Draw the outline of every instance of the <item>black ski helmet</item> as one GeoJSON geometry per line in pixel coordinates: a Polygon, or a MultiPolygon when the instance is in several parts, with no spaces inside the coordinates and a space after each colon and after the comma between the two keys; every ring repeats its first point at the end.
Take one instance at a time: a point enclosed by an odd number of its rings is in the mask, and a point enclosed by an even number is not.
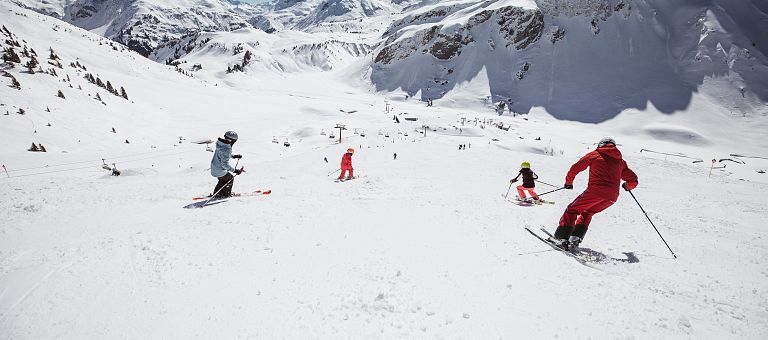
{"type": "Polygon", "coordinates": [[[238,140],[238,135],[236,132],[232,131],[228,131],[224,134],[224,138],[230,140],[234,142],[238,140]]]}
{"type": "Polygon", "coordinates": [[[616,143],[614,139],[610,137],[605,137],[601,139],[598,144],[598,147],[602,147],[608,144],[616,145],[616,143]]]}

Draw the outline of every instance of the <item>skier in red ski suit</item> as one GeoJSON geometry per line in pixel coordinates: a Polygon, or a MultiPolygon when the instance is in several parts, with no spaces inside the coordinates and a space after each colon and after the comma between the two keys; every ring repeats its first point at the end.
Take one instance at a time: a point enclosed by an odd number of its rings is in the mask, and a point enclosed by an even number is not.
{"type": "Polygon", "coordinates": [[[352,156],[355,151],[353,148],[348,148],[346,153],[343,156],[341,162],[341,172],[338,178],[339,180],[343,180],[347,171],[350,173],[345,179],[352,179],[354,170],[352,164],[352,156]]]}
{"type": "Polygon", "coordinates": [[[573,181],[577,175],[589,167],[589,180],[587,189],[569,204],[561,218],[558,227],[550,241],[564,248],[575,248],[583,239],[587,231],[593,215],[610,207],[618,199],[620,180],[626,181],[621,187],[628,191],[634,189],[638,184],[637,176],[627,165],[612,138],[606,137],[599,142],[597,149],[587,154],[572,166],[566,176],[564,189],[573,189],[573,181]]]}

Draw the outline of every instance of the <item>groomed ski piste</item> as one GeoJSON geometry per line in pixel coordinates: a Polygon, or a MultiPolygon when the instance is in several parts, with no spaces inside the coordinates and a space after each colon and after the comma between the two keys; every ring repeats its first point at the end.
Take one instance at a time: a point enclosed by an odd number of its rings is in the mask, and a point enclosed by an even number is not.
{"type": "MultiPolygon", "coordinates": [[[[705,97],[694,93],[688,110],[666,115],[653,109],[629,110],[601,124],[558,120],[536,107],[528,115],[499,117],[467,90],[431,107],[396,93],[374,93],[350,71],[264,75],[257,83],[245,75],[200,81],[128,52],[117,51],[101,38],[58,21],[2,3],[2,24],[44,56],[51,45],[66,64],[76,60],[128,90],[129,101],[100,92],[105,104],[91,98],[98,90],[70,67],[72,89],[58,77],[12,71],[23,89],[0,86],[6,116],[0,116],[0,161],[8,172],[0,176],[0,339],[213,339],[340,339],[493,339],[768,339],[768,228],[768,174],[768,148],[765,116],[737,119],[705,97]],[[542,181],[561,187],[568,168],[605,136],[612,136],[641,183],[633,192],[677,256],[675,260],[632,198],[624,190],[613,207],[595,216],[582,246],[600,259],[586,266],[548,247],[523,228],[554,230],[566,205],[586,188],[587,172],[579,174],[572,190],[561,190],[543,197],[556,204],[524,207],[512,204],[503,198],[522,161],[528,161],[542,181]],[[231,198],[203,209],[183,209],[196,197],[210,192],[215,183],[208,170],[212,154],[199,142],[219,137],[229,129],[241,135],[234,148],[247,172],[235,179],[234,192],[272,189],[269,195],[231,198]],[[334,183],[342,153],[354,147],[354,181],[334,183]],[[46,153],[25,151],[31,141],[46,144],[46,153]],[[122,171],[118,178],[101,168],[103,162],[122,171]],[[336,124],[345,124],[340,143],[336,124]],[[16,107],[29,108],[24,116],[14,112],[16,107]],[[67,99],[55,97],[60,88],[67,99]]],[[[554,189],[538,183],[539,193],[554,189]]]]}

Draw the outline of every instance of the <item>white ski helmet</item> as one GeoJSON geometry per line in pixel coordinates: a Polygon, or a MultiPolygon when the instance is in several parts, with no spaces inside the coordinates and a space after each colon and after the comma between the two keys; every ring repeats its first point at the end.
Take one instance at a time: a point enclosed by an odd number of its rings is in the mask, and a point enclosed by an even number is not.
{"type": "Polygon", "coordinates": [[[616,143],[615,140],[613,138],[609,137],[605,137],[601,139],[598,144],[598,147],[602,147],[606,145],[607,144],[613,144],[615,147],[616,143]]]}
{"type": "Polygon", "coordinates": [[[232,131],[227,131],[224,135],[225,139],[228,139],[233,141],[237,141],[238,139],[238,135],[236,132],[232,131]]]}

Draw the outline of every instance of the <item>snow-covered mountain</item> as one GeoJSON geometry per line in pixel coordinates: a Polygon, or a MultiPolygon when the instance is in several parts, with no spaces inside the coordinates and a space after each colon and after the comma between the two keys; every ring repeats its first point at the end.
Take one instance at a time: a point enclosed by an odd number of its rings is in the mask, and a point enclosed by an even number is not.
{"type": "Polygon", "coordinates": [[[159,45],[178,39],[183,36],[203,31],[231,31],[249,26],[247,19],[262,12],[261,8],[244,3],[231,2],[223,0],[69,0],[38,1],[12,0],[23,6],[61,19],[72,24],[121,43],[145,56],[149,55],[159,45]]]}
{"type": "Polygon", "coordinates": [[[378,90],[389,91],[400,89],[424,99],[444,98],[464,84],[476,81],[487,87],[493,100],[511,102],[515,111],[524,112],[541,105],[557,117],[577,120],[587,116],[602,122],[629,108],[644,108],[649,104],[668,113],[687,108],[693,93],[701,91],[716,98],[735,115],[766,113],[764,104],[768,99],[768,64],[766,35],[759,33],[768,31],[768,14],[762,1],[696,1],[610,0],[559,1],[547,0],[503,0],[499,1],[451,1],[418,8],[393,23],[384,35],[385,40],[377,50],[370,79],[378,90]]]}

